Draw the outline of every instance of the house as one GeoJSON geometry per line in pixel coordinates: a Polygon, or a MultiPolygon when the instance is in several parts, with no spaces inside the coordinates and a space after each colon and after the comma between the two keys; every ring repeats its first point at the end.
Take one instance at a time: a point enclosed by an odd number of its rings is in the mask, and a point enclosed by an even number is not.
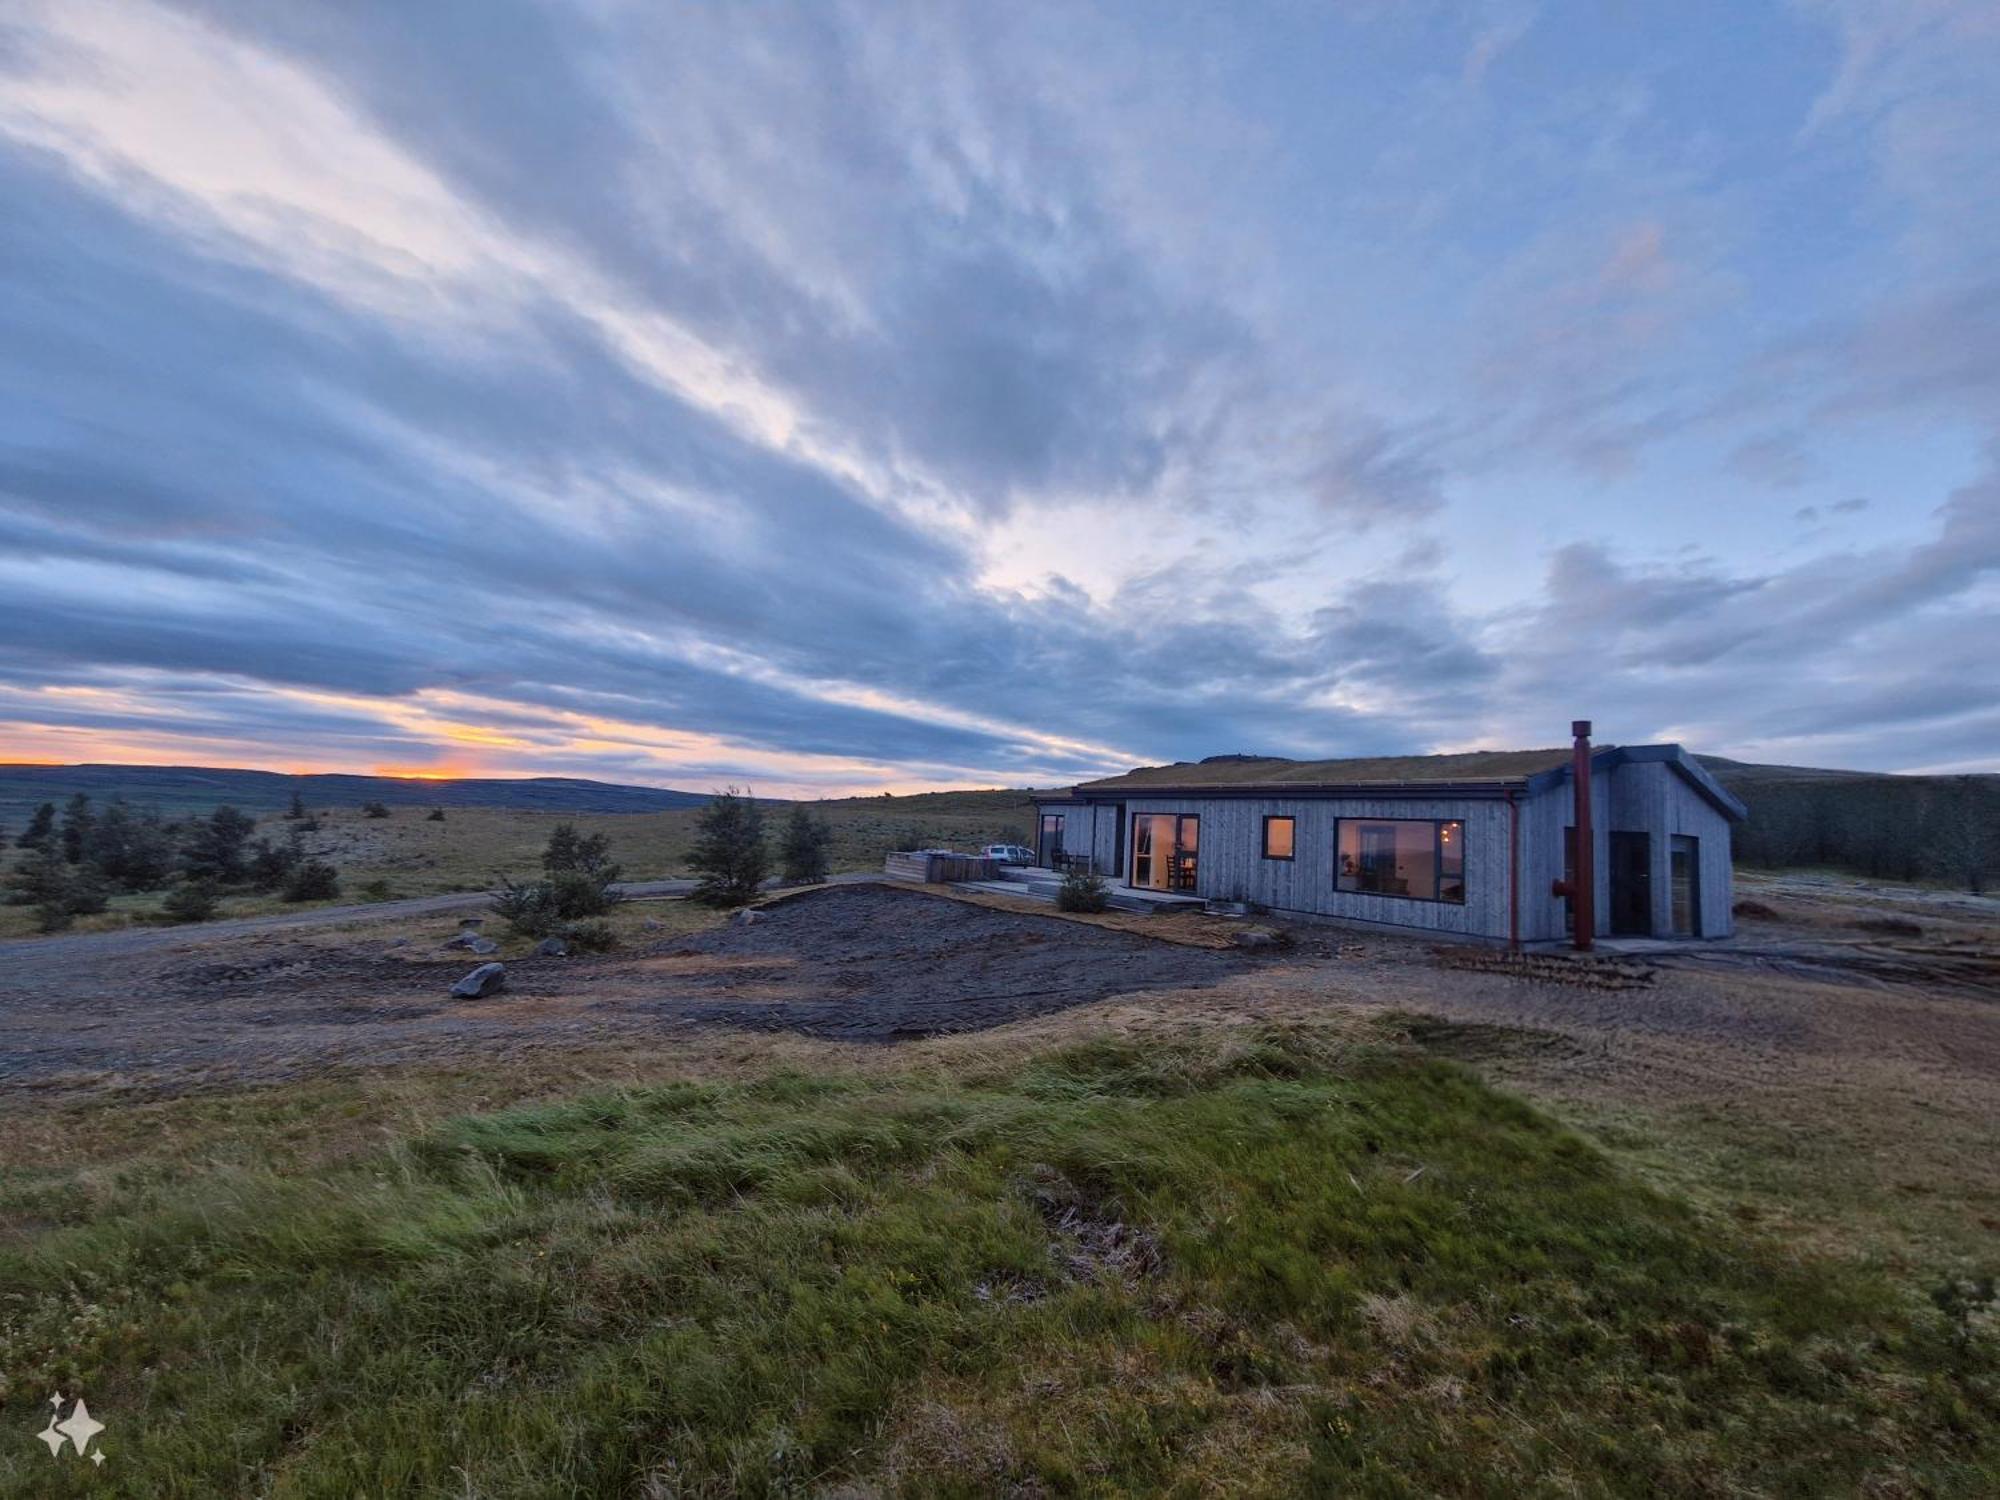
{"type": "Polygon", "coordinates": [[[1136,891],[1255,903],[1280,914],[1340,919],[1483,941],[1529,943],[1571,940],[1588,947],[1592,936],[1725,937],[1732,931],[1731,831],[1746,809],[1677,743],[1592,748],[1588,721],[1578,721],[1572,749],[1490,751],[1417,757],[1306,762],[1233,756],[1143,769],[1038,798],[1037,863],[1057,869],[1080,863],[1136,891]],[[1576,869],[1578,826],[1590,829],[1584,870],[1576,869]]]}

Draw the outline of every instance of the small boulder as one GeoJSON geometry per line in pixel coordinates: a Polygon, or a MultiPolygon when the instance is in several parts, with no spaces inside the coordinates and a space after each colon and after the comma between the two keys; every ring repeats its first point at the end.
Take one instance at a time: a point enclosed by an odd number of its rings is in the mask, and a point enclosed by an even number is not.
{"type": "Polygon", "coordinates": [[[753,909],[746,908],[738,911],[732,918],[731,923],[735,926],[748,926],[763,922],[766,918],[764,913],[753,909]]]}
{"type": "Polygon", "coordinates": [[[1291,946],[1290,935],[1278,929],[1258,926],[1244,928],[1232,934],[1234,944],[1239,948],[1249,952],[1275,952],[1291,946]]]}
{"type": "Polygon", "coordinates": [[[568,943],[562,938],[557,936],[549,936],[538,942],[533,951],[535,956],[550,957],[567,957],[569,953],[568,943]]]}
{"type": "Polygon", "coordinates": [[[468,931],[462,933],[443,944],[448,949],[463,950],[482,955],[498,952],[499,944],[476,933],[468,931]]]}
{"type": "Polygon", "coordinates": [[[481,965],[466,975],[453,986],[451,993],[456,998],[485,998],[504,988],[505,976],[504,966],[496,961],[481,965]]]}
{"type": "Polygon", "coordinates": [[[460,930],[476,930],[482,927],[484,918],[477,916],[466,916],[459,919],[460,930]]]}

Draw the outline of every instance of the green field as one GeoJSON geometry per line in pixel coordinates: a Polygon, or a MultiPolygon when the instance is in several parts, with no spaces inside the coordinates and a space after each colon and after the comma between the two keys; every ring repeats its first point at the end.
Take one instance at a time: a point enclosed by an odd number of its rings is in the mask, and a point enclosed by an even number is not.
{"type": "MultiPolygon", "coordinates": [[[[388,818],[367,818],[357,806],[314,810],[322,826],[305,840],[308,852],[339,867],[345,903],[366,899],[364,888],[379,880],[387,899],[493,888],[502,877],[519,880],[538,874],[541,853],[554,826],[562,821],[606,836],[628,880],[687,876],[686,857],[694,838],[698,809],[628,814],[563,813],[483,808],[448,809],[445,822],[429,821],[426,808],[395,808],[388,818]]],[[[1033,824],[1028,793],[999,791],[928,794],[901,798],[858,798],[811,805],[832,827],[831,865],[834,872],[879,870],[887,852],[931,845],[973,849],[990,842],[1025,842],[1033,824]]],[[[77,918],[74,931],[109,930],[154,918],[163,892],[115,897],[106,913],[77,918]]],[[[218,918],[306,908],[286,906],[275,895],[237,895],[224,899],[218,918]]],[[[0,938],[30,936],[36,928],[33,908],[0,906],[0,938]]],[[[267,815],[259,820],[257,835],[283,841],[289,828],[281,816],[267,815]]],[[[774,847],[787,808],[774,805],[766,810],[774,847]]],[[[0,869],[25,856],[10,849],[0,856],[0,869]]]]}
{"type": "Polygon", "coordinates": [[[1804,1254],[1646,1185],[1576,1134],[1387,1034],[1299,1027],[960,1052],[873,1067],[709,1077],[449,1114],[463,1081],[398,1095],[387,1128],[360,1082],[158,1106],[131,1132],[102,1113],[69,1121],[70,1161],[18,1162],[5,1180],[0,1391],[8,1430],[32,1434],[50,1389],[87,1387],[114,1455],[102,1471],[55,1463],[27,1438],[0,1447],[0,1493],[25,1496],[1316,1494],[1386,1495],[1968,1495],[1993,1493],[2000,1405],[1990,1332],[1943,1315],[1905,1271],[1804,1254]]]}

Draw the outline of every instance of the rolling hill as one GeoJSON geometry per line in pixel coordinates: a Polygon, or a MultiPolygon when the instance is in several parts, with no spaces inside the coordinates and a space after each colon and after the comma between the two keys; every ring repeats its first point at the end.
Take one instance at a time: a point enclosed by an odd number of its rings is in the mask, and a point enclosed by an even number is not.
{"type": "Polygon", "coordinates": [[[634,813],[666,811],[698,806],[708,801],[705,793],[561,778],[427,780],[331,773],[298,775],[239,769],[106,764],[54,765],[0,764],[0,823],[17,830],[39,803],[60,803],[80,791],[98,802],[121,796],[135,805],[156,807],[168,815],[207,811],[224,803],[255,813],[286,808],[296,790],[312,809],[355,806],[375,800],[389,806],[513,808],[550,812],[634,813]]]}

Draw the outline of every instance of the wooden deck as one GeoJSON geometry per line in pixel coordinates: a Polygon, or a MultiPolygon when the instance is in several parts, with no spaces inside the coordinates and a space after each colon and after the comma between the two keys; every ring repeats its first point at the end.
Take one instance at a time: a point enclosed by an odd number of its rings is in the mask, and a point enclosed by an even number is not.
{"type": "MultiPolygon", "coordinates": [[[[1062,877],[1054,871],[1033,867],[1007,866],[999,870],[997,879],[960,882],[968,888],[1054,903],[1062,877]]],[[[1206,903],[1202,898],[1179,893],[1172,894],[1107,881],[1109,904],[1116,909],[1144,913],[1170,909],[1205,910],[1206,903]]]]}

